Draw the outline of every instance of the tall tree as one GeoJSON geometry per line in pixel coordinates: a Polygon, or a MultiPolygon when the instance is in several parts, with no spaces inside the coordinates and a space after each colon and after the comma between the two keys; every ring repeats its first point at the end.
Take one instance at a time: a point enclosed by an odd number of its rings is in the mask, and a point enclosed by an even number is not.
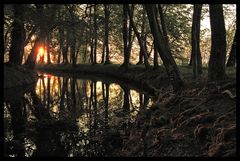
{"type": "Polygon", "coordinates": [[[228,67],[235,66],[236,60],[236,35],[237,31],[235,31],[235,34],[231,49],[230,53],[229,54],[229,58],[228,59],[226,67],[227,66],[228,67]]]}
{"type": "Polygon", "coordinates": [[[148,60],[147,51],[145,47],[144,46],[143,40],[142,40],[140,35],[135,24],[133,20],[133,16],[129,8],[128,3],[127,5],[128,13],[130,20],[130,24],[132,25],[131,27],[133,28],[134,32],[135,33],[139,43],[140,49],[142,50],[144,58],[144,64],[147,69],[151,68],[150,67],[148,60]]]}
{"type": "Polygon", "coordinates": [[[94,62],[93,57],[94,50],[93,52],[94,48],[94,41],[93,34],[92,19],[92,5],[90,5],[89,8],[89,30],[90,34],[89,32],[90,36],[90,62],[93,63],[94,62]]]}
{"type": "Polygon", "coordinates": [[[157,19],[156,10],[156,6],[153,4],[146,4],[148,5],[144,5],[147,12],[149,23],[151,30],[151,32],[153,36],[160,56],[166,69],[168,75],[175,91],[176,91],[180,90],[183,86],[184,85],[178,68],[172,56],[170,49],[171,48],[166,46],[168,45],[166,42],[164,38],[158,22],[157,19]]]}
{"type": "Polygon", "coordinates": [[[130,56],[128,52],[128,44],[127,46],[128,42],[127,44],[128,38],[128,29],[127,25],[128,15],[128,6],[124,4],[123,7],[123,26],[122,30],[123,34],[123,38],[124,54],[124,61],[122,65],[122,67],[124,67],[127,71],[129,64],[129,60],[130,56]]]}
{"type": "MultiPolygon", "coordinates": [[[[158,4],[158,9],[160,17],[161,24],[163,35],[165,39],[166,43],[169,43],[168,34],[167,33],[167,29],[165,21],[165,16],[163,12],[163,10],[161,4],[158,4]]],[[[169,46],[169,45],[170,44],[166,45],[169,46]]]]}
{"type": "Polygon", "coordinates": [[[104,4],[104,16],[105,14],[104,25],[105,30],[104,37],[103,51],[102,56],[102,63],[104,63],[104,55],[106,51],[105,61],[105,64],[109,64],[110,63],[109,56],[109,19],[110,15],[109,4],[104,4]]]}
{"type": "MultiPolygon", "coordinates": [[[[141,29],[141,37],[142,41],[145,41],[146,43],[146,33],[145,32],[146,28],[145,30],[146,18],[146,14],[144,8],[142,14],[142,18],[141,22],[142,20],[141,29]]],[[[142,64],[143,62],[143,52],[140,47],[139,58],[139,60],[137,64],[138,65],[142,64]]],[[[145,45],[144,47],[146,47],[145,45]]]]}
{"type": "Polygon", "coordinates": [[[12,26],[12,31],[11,36],[12,34],[11,41],[11,45],[9,55],[10,53],[9,62],[10,62],[14,64],[21,65],[22,61],[22,56],[20,55],[23,55],[24,42],[26,34],[25,32],[23,18],[23,11],[24,7],[21,5],[13,5],[14,13],[14,20],[12,26]]]}
{"type": "Polygon", "coordinates": [[[221,4],[210,4],[210,16],[211,36],[211,52],[209,61],[208,66],[208,79],[211,80],[215,80],[224,79],[226,75],[225,70],[226,50],[226,34],[224,18],[223,11],[223,5],[221,4]]]}
{"type": "Polygon", "coordinates": [[[93,64],[96,64],[97,62],[97,46],[98,36],[97,31],[98,27],[97,22],[97,4],[95,4],[94,7],[94,51],[93,55],[94,53],[93,58],[93,64]]]}
{"type": "Polygon", "coordinates": [[[63,54],[62,52],[63,56],[63,63],[65,64],[69,64],[68,58],[67,54],[68,56],[69,44],[69,31],[67,30],[65,30],[66,34],[63,35],[67,37],[63,40],[65,40],[65,45],[63,45],[63,54]]]}
{"type": "Polygon", "coordinates": [[[199,74],[202,74],[202,64],[200,48],[200,22],[201,16],[202,4],[194,4],[193,18],[192,23],[192,55],[193,73],[193,77],[196,78],[197,78],[199,74]]]}

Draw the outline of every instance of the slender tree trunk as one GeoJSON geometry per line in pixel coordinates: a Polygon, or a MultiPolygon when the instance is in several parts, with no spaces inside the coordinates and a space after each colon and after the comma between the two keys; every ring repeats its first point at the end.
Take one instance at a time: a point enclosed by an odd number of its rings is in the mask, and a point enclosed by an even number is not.
{"type": "Polygon", "coordinates": [[[94,7],[94,55],[93,64],[96,64],[97,62],[97,43],[98,39],[97,30],[98,27],[97,22],[97,4],[95,4],[94,7]]]}
{"type": "Polygon", "coordinates": [[[104,84],[106,85],[106,96],[104,101],[105,103],[104,118],[104,125],[106,130],[109,128],[108,121],[109,123],[108,119],[109,121],[108,116],[108,109],[109,95],[109,84],[108,83],[104,84]]]}
{"type": "Polygon", "coordinates": [[[63,55],[64,50],[62,49],[64,49],[63,45],[63,41],[64,33],[63,29],[60,25],[59,30],[59,40],[60,50],[58,54],[58,65],[60,63],[61,55],[63,55]]]}
{"type": "Polygon", "coordinates": [[[130,90],[126,87],[122,87],[122,88],[124,92],[124,97],[123,108],[123,112],[129,112],[130,108],[129,99],[130,90]]]}
{"type": "Polygon", "coordinates": [[[209,58],[208,69],[208,79],[211,80],[218,80],[226,78],[225,68],[226,52],[226,34],[224,18],[223,11],[223,5],[221,4],[210,4],[210,16],[211,36],[211,42],[212,40],[210,59],[209,58]]]}
{"type": "Polygon", "coordinates": [[[88,40],[86,39],[84,50],[83,59],[83,63],[86,63],[87,58],[86,60],[87,56],[87,50],[88,44],[88,40]]]}
{"type": "Polygon", "coordinates": [[[65,40],[66,43],[63,49],[63,63],[65,64],[69,64],[68,57],[69,42],[69,33],[67,30],[66,37],[66,42],[65,40]]]}
{"type": "Polygon", "coordinates": [[[201,16],[202,4],[194,4],[194,8],[192,24],[192,53],[193,57],[192,61],[193,65],[193,76],[195,79],[200,75],[198,74],[202,74],[202,63],[201,59],[200,44],[200,24],[201,16]]]}
{"type": "MultiPolygon", "coordinates": [[[[169,43],[168,34],[167,33],[167,29],[165,21],[165,16],[164,16],[161,4],[158,4],[158,9],[160,17],[162,29],[164,40],[165,38],[166,43],[169,43]]],[[[169,44],[168,45],[169,47],[169,44]]]]}
{"type": "Polygon", "coordinates": [[[92,12],[92,8],[90,5],[90,14],[89,12],[90,17],[89,21],[90,31],[90,62],[93,63],[94,62],[93,57],[93,53],[94,53],[93,49],[94,49],[93,45],[94,45],[93,39],[93,35],[92,22],[92,14],[91,16],[92,12]]]}
{"type": "Polygon", "coordinates": [[[175,91],[176,91],[180,90],[183,86],[183,82],[179,71],[177,66],[176,63],[173,58],[169,47],[167,47],[167,43],[163,40],[165,40],[159,26],[158,26],[156,14],[156,6],[152,4],[148,4],[150,5],[145,5],[151,30],[153,36],[157,46],[158,52],[161,58],[166,69],[168,75],[175,91]]]}
{"type": "Polygon", "coordinates": [[[102,63],[104,63],[104,52],[106,52],[105,63],[105,64],[109,64],[110,63],[109,56],[109,16],[110,18],[109,4],[104,4],[105,21],[105,28],[104,43],[103,50],[102,63]]]}
{"type": "Polygon", "coordinates": [[[127,45],[128,37],[127,35],[128,31],[127,26],[128,14],[127,16],[128,12],[128,5],[127,7],[124,3],[123,8],[123,37],[124,53],[124,62],[122,66],[127,70],[129,65],[129,58],[130,56],[128,54],[128,49],[127,45]]]}
{"type": "Polygon", "coordinates": [[[65,97],[67,90],[68,82],[69,78],[63,78],[63,81],[61,91],[62,92],[61,95],[60,100],[60,104],[59,108],[60,110],[59,109],[60,117],[62,117],[64,116],[64,107],[65,97]]]}
{"type": "Polygon", "coordinates": [[[231,49],[230,54],[229,52],[229,57],[227,63],[227,65],[225,66],[230,67],[235,66],[236,60],[236,35],[237,31],[235,31],[235,34],[231,49]]]}
{"type": "MultiPolygon", "coordinates": [[[[129,22],[128,31],[128,43],[127,50],[129,57],[130,60],[131,50],[132,50],[133,38],[132,31],[133,33],[132,26],[132,21],[129,22]]],[[[129,9],[129,5],[128,8],[128,12],[132,13],[130,14],[133,15],[134,11],[134,4],[132,4],[131,7],[130,11],[129,9]]]]}
{"type": "MultiPolygon", "coordinates": [[[[93,124],[94,131],[98,130],[97,129],[97,120],[98,122],[97,113],[97,93],[96,89],[97,91],[96,84],[97,84],[94,80],[93,85],[93,89],[94,89],[93,93],[94,101],[93,105],[94,115],[94,124],[93,122],[94,126],[93,124]]],[[[95,135],[95,131],[94,133],[95,135]]]]}
{"type": "Polygon", "coordinates": [[[144,60],[144,62],[146,69],[149,69],[150,67],[148,60],[147,52],[145,46],[144,48],[144,44],[138,31],[133,20],[133,16],[131,12],[130,11],[129,6],[127,5],[129,17],[130,17],[130,21],[135,34],[136,34],[136,36],[138,40],[140,47],[140,48],[143,52],[144,60]]]}
{"type": "Polygon", "coordinates": [[[50,55],[50,44],[49,46],[50,42],[50,33],[48,33],[46,39],[46,46],[47,60],[47,64],[51,64],[50,55]]]}
{"type": "MultiPolygon", "coordinates": [[[[142,18],[141,31],[141,39],[146,41],[145,36],[145,30],[146,18],[145,14],[146,15],[144,11],[146,10],[143,10],[142,18]]],[[[139,58],[139,60],[137,64],[138,65],[142,64],[143,62],[143,52],[140,47],[139,58]]]]}
{"type": "Polygon", "coordinates": [[[13,27],[12,30],[11,36],[12,34],[11,41],[11,45],[9,53],[9,62],[17,65],[21,65],[22,61],[22,57],[24,49],[25,31],[24,27],[24,23],[22,19],[23,18],[22,15],[23,14],[22,9],[23,6],[21,5],[13,5],[14,11],[14,19],[12,27],[13,27]]]}
{"type": "Polygon", "coordinates": [[[157,45],[155,41],[153,42],[154,44],[154,69],[157,69],[159,67],[158,62],[158,56],[157,45]]]}
{"type": "Polygon", "coordinates": [[[102,51],[102,55],[101,64],[104,64],[105,60],[104,57],[105,59],[105,42],[104,42],[102,51]]]}
{"type": "Polygon", "coordinates": [[[70,46],[71,52],[72,66],[75,66],[76,64],[76,56],[75,58],[76,54],[76,38],[74,33],[73,32],[75,31],[72,31],[71,38],[71,42],[70,46]]]}

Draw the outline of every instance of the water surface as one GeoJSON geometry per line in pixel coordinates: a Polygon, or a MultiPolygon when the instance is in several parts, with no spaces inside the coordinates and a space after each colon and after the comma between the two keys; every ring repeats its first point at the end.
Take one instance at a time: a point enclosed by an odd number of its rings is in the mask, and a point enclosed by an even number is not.
{"type": "Polygon", "coordinates": [[[101,81],[64,77],[60,77],[47,74],[40,74],[42,75],[34,86],[22,89],[11,89],[4,92],[4,155],[12,157],[17,156],[33,157],[42,156],[110,156],[114,154],[114,150],[121,147],[125,137],[127,137],[132,126],[134,126],[134,122],[137,118],[140,111],[149,108],[152,104],[154,100],[148,95],[129,88],[127,85],[112,83],[111,82],[105,83],[101,81]]]}

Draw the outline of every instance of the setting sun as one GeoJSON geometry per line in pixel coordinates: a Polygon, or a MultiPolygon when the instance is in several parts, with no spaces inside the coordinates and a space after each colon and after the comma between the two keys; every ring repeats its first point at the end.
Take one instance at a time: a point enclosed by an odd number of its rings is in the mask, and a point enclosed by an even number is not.
{"type": "Polygon", "coordinates": [[[45,49],[44,51],[44,47],[40,46],[42,47],[39,47],[37,55],[37,60],[35,60],[39,63],[46,63],[47,61],[47,54],[45,49]]]}
{"type": "Polygon", "coordinates": [[[38,55],[43,56],[44,52],[44,51],[43,47],[40,47],[38,53],[38,55]]]}

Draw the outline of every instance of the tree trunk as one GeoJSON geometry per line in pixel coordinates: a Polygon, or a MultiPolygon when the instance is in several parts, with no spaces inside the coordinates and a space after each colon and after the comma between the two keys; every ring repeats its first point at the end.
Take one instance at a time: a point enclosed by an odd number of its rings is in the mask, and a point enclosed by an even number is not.
{"type": "MultiPolygon", "coordinates": [[[[130,59],[130,57],[132,48],[133,40],[134,39],[132,33],[133,32],[132,27],[132,21],[129,22],[128,31],[128,42],[127,51],[130,59]]],[[[130,11],[128,6],[128,12],[130,12],[133,16],[134,10],[134,4],[132,4],[131,7],[130,11]]]]}
{"type": "Polygon", "coordinates": [[[194,8],[192,24],[192,53],[193,57],[192,61],[193,67],[193,76],[195,79],[200,75],[198,74],[202,74],[202,63],[201,59],[200,44],[200,24],[201,16],[202,4],[194,4],[194,8]]]}
{"type": "Polygon", "coordinates": [[[61,55],[63,55],[64,50],[62,49],[64,49],[63,45],[63,41],[64,33],[63,29],[60,25],[59,30],[59,40],[60,50],[58,56],[58,65],[60,63],[61,55]]]}
{"type": "Polygon", "coordinates": [[[221,4],[211,4],[210,7],[210,16],[211,36],[211,52],[209,61],[208,66],[208,79],[211,80],[217,80],[224,79],[226,76],[225,70],[226,50],[226,34],[224,18],[223,11],[223,5],[221,4]]]}
{"type": "Polygon", "coordinates": [[[76,38],[74,33],[72,33],[71,38],[71,45],[70,43],[71,52],[72,66],[75,66],[76,64],[76,56],[75,58],[76,52],[76,38]]]}
{"type": "Polygon", "coordinates": [[[90,14],[89,24],[90,28],[89,26],[90,30],[90,62],[93,63],[94,62],[93,57],[93,52],[94,54],[93,48],[94,50],[93,44],[94,46],[93,37],[93,33],[92,29],[93,31],[92,26],[92,14],[91,16],[92,12],[92,6],[90,6],[90,11],[89,16],[90,14]]]}
{"type": "Polygon", "coordinates": [[[183,83],[180,73],[176,64],[176,63],[173,58],[169,47],[167,47],[167,43],[163,40],[165,40],[159,26],[158,26],[156,14],[156,6],[152,4],[147,4],[149,5],[145,5],[151,30],[153,36],[157,46],[158,52],[162,60],[174,89],[174,91],[177,91],[181,89],[182,86],[183,88],[183,83]]]}
{"type": "Polygon", "coordinates": [[[154,69],[157,69],[159,67],[158,64],[158,56],[157,45],[155,41],[153,42],[154,44],[154,69]]]}
{"type": "Polygon", "coordinates": [[[127,70],[129,65],[129,60],[130,56],[128,54],[128,49],[127,44],[128,38],[127,33],[128,33],[127,29],[128,30],[127,26],[128,12],[128,6],[124,4],[123,7],[123,38],[124,54],[124,62],[122,66],[123,67],[127,70]]]}
{"type": "Polygon", "coordinates": [[[109,127],[108,123],[109,125],[108,121],[109,123],[108,119],[109,120],[108,116],[109,114],[108,115],[108,110],[109,106],[108,108],[109,96],[109,84],[108,83],[104,84],[106,85],[106,96],[104,100],[105,105],[104,110],[104,126],[106,131],[109,127]]]}
{"type": "MultiPolygon", "coordinates": [[[[143,10],[142,18],[141,31],[141,39],[145,41],[146,41],[145,31],[146,17],[146,13],[144,11],[146,10],[143,10]]],[[[143,52],[140,47],[139,58],[139,62],[136,64],[139,65],[143,63],[143,52]]]]}
{"type": "Polygon", "coordinates": [[[129,98],[130,90],[126,87],[122,87],[123,91],[124,91],[124,95],[123,108],[123,112],[129,112],[130,108],[129,98]]]}
{"type": "Polygon", "coordinates": [[[23,55],[24,47],[25,33],[24,24],[22,18],[23,18],[22,15],[23,14],[22,9],[22,5],[13,5],[14,11],[14,20],[12,26],[12,31],[11,36],[12,34],[11,41],[11,45],[9,53],[9,62],[17,65],[21,65],[22,61],[22,56],[20,55],[23,55]]]}
{"type": "Polygon", "coordinates": [[[47,64],[51,64],[50,55],[50,44],[49,46],[50,42],[50,33],[47,34],[46,45],[45,43],[46,47],[47,59],[47,64]]]}
{"type": "Polygon", "coordinates": [[[96,57],[97,53],[97,40],[98,42],[97,38],[98,40],[97,30],[98,26],[97,25],[97,4],[95,4],[94,7],[94,51],[93,55],[94,53],[93,64],[96,64],[97,62],[97,55],[96,57]]]}
{"type": "Polygon", "coordinates": [[[63,45],[63,63],[65,64],[69,64],[68,58],[68,54],[69,42],[69,33],[67,30],[66,37],[66,42],[65,40],[66,43],[64,47],[63,45]]]}
{"type": "Polygon", "coordinates": [[[235,66],[236,60],[236,35],[237,31],[235,31],[235,34],[231,49],[230,54],[229,52],[229,57],[227,63],[227,65],[225,66],[230,67],[231,67],[235,66]]]}
{"type": "Polygon", "coordinates": [[[104,4],[105,21],[105,29],[104,42],[103,49],[104,47],[102,59],[102,63],[104,63],[104,52],[106,52],[105,63],[105,64],[109,64],[110,63],[109,56],[109,16],[110,18],[109,4],[104,4]]]}
{"type": "Polygon", "coordinates": [[[149,69],[150,67],[148,60],[147,51],[145,47],[144,48],[144,44],[138,31],[133,20],[133,16],[130,10],[128,5],[127,4],[128,13],[130,20],[130,24],[131,24],[134,31],[134,33],[135,33],[139,43],[140,47],[140,48],[143,52],[144,60],[144,62],[146,69],[149,69]]]}
{"type": "MultiPolygon", "coordinates": [[[[167,31],[165,20],[165,17],[163,13],[161,4],[158,4],[158,9],[160,17],[162,28],[163,36],[167,44],[168,43],[170,42],[169,41],[167,31]]],[[[169,44],[167,45],[169,46],[169,44]]]]}

